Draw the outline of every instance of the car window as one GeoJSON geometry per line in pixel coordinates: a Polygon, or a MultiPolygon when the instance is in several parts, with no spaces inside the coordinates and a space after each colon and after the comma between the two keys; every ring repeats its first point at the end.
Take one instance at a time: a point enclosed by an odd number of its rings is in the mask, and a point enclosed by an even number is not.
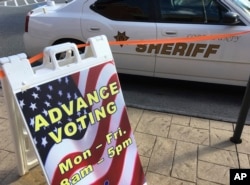
{"type": "Polygon", "coordinates": [[[217,2],[218,1],[213,0],[209,0],[211,1],[205,6],[205,11],[207,20],[206,20],[207,22],[205,23],[214,24],[222,24],[222,20],[225,13],[229,11],[230,10],[228,10],[217,2]]]}
{"type": "Polygon", "coordinates": [[[184,23],[187,24],[187,23],[194,24],[222,24],[222,22],[223,14],[227,12],[228,10],[214,0],[160,0],[160,22],[184,23]]]}
{"type": "Polygon", "coordinates": [[[141,0],[97,0],[91,7],[91,9],[107,18],[114,20],[125,21],[145,22],[149,21],[150,18],[149,13],[149,1],[141,0]]]}

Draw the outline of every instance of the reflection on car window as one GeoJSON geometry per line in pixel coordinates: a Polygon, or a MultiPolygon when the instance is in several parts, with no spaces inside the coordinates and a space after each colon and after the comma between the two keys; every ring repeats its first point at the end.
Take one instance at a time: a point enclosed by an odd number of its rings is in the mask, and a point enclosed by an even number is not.
{"type": "Polygon", "coordinates": [[[97,0],[91,7],[91,9],[107,18],[114,20],[125,21],[132,21],[145,22],[149,20],[149,1],[141,0],[97,0]]]}
{"type": "Polygon", "coordinates": [[[160,21],[163,22],[181,23],[200,24],[222,24],[222,22],[223,14],[228,11],[228,10],[214,0],[160,0],[160,11],[161,15],[160,21]]]}

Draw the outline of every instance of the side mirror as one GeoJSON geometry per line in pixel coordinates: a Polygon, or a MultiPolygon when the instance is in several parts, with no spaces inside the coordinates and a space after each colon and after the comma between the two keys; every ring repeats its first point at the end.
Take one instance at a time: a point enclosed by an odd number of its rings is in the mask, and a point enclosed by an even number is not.
{"type": "Polygon", "coordinates": [[[237,13],[233,12],[228,12],[224,14],[223,19],[223,23],[230,24],[238,24],[240,22],[239,17],[239,15],[237,13]]]}

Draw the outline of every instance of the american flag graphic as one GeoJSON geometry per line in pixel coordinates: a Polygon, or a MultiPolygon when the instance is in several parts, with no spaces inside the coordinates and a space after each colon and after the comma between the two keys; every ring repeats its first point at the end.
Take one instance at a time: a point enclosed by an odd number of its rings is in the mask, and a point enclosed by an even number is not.
{"type": "Polygon", "coordinates": [[[16,97],[34,145],[38,154],[41,165],[47,178],[49,184],[56,185],[64,184],[95,185],[139,185],[146,184],[145,178],[139,157],[134,137],[130,126],[122,93],[114,62],[110,61],[85,70],[44,83],[31,88],[25,91],[16,93],[16,97]],[[112,92],[106,88],[105,96],[99,97],[99,100],[92,103],[86,100],[88,95],[98,91],[104,87],[109,87],[110,84],[117,84],[117,93],[112,95],[112,92]],[[105,115],[99,120],[95,112],[102,109],[105,115]],[[84,105],[81,101],[77,101],[79,98],[88,102],[88,106],[84,105]],[[114,103],[112,109],[108,110],[110,103],[114,103]]]}

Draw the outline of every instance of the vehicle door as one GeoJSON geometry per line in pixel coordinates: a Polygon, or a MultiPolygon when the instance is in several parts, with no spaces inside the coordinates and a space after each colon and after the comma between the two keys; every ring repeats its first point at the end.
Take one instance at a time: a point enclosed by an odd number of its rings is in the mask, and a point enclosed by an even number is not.
{"type": "MultiPolygon", "coordinates": [[[[151,5],[152,0],[120,0],[116,1],[106,0],[97,0],[96,2],[90,1],[85,4],[82,15],[81,20],[82,34],[84,38],[88,38],[93,36],[105,34],[109,41],[126,41],[135,40],[156,39],[156,23],[153,21],[151,13],[151,5]]],[[[155,54],[146,54],[137,51],[137,45],[131,45],[122,44],[118,45],[111,45],[111,49],[113,54],[118,72],[132,74],[152,76],[154,72],[155,64],[155,54]]]]}
{"type": "MultiPolygon", "coordinates": [[[[157,52],[156,67],[155,71],[157,76],[186,80],[229,84],[233,85],[244,84],[249,75],[249,56],[247,48],[250,42],[249,35],[237,35],[226,38],[220,38],[212,40],[187,42],[174,43],[162,45],[157,52]]],[[[249,30],[249,27],[241,21],[237,24],[233,24],[225,19],[227,13],[231,11],[227,5],[219,3],[215,0],[169,0],[159,0],[160,14],[157,25],[157,39],[176,38],[182,37],[185,38],[194,38],[201,36],[216,34],[222,34],[240,32],[249,30]],[[172,2],[168,4],[167,2],[172,2]]]]}

